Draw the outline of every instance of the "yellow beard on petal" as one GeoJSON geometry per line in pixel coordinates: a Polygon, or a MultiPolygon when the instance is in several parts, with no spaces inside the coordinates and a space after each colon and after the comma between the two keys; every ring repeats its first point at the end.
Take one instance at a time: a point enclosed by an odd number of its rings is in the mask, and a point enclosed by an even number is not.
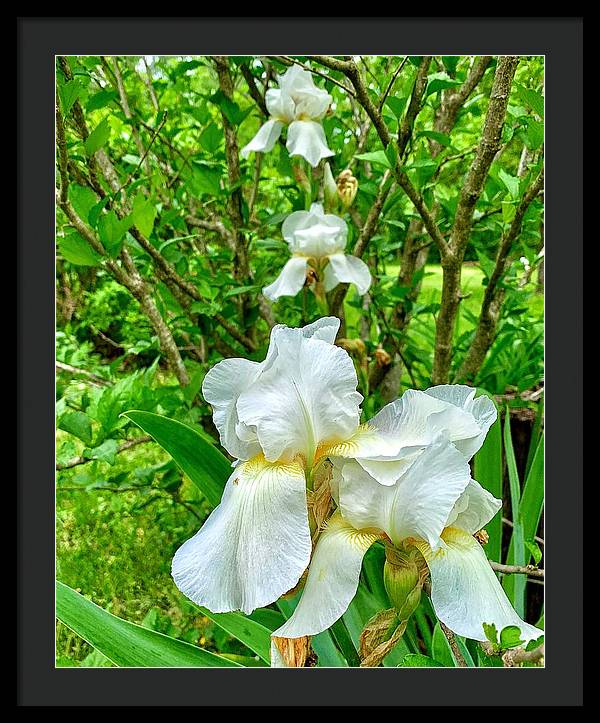
{"type": "Polygon", "coordinates": [[[349,457],[355,456],[359,449],[360,443],[372,436],[376,436],[376,430],[367,423],[359,426],[355,433],[351,437],[346,440],[339,440],[321,443],[319,445],[314,459],[330,456],[349,457]]]}

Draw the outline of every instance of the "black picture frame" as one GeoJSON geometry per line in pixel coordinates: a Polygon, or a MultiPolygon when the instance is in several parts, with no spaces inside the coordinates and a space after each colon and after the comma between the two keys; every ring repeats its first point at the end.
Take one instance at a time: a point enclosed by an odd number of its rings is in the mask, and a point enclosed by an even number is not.
{"type": "Polygon", "coordinates": [[[582,704],[582,549],[582,250],[582,178],[583,20],[579,18],[27,18],[17,18],[18,44],[18,430],[18,691],[17,702],[25,706],[258,706],[569,706],[582,704]],[[546,61],[546,257],[546,561],[546,666],[539,669],[401,669],[306,669],[302,672],[256,669],[105,669],[55,668],[54,663],[54,294],[54,59],[56,54],[323,54],[506,54],[545,55],[546,61]]]}

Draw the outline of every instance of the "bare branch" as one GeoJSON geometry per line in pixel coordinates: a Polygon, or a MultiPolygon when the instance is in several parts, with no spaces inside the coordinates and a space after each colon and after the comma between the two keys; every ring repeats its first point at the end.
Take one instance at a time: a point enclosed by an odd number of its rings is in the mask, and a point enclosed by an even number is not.
{"type": "Polygon", "coordinates": [[[392,76],[388,85],[386,89],[381,97],[378,108],[381,113],[384,105],[387,98],[392,90],[395,83],[398,77],[404,66],[408,60],[408,55],[402,61],[392,76]]]}
{"type": "Polygon", "coordinates": [[[464,668],[468,667],[465,659],[459,647],[454,634],[452,630],[450,630],[440,619],[439,623],[442,630],[449,643],[451,649],[455,659],[458,667],[464,668]]]}
{"type": "Polygon", "coordinates": [[[72,366],[68,364],[58,361],[55,362],[55,367],[60,370],[71,374],[83,376],[89,380],[93,384],[97,386],[110,386],[111,384],[109,381],[86,370],[72,366]]]}
{"type": "MultiPolygon", "coordinates": [[[[364,253],[372,237],[376,231],[382,209],[391,189],[393,184],[389,183],[390,173],[388,170],[383,176],[377,197],[370,209],[366,220],[362,228],[353,250],[353,255],[360,258],[364,253]]],[[[342,283],[337,286],[330,299],[330,314],[340,317],[343,311],[343,303],[349,287],[348,283],[342,283]]],[[[343,337],[342,328],[340,332],[343,337]]]]}
{"type": "Polygon", "coordinates": [[[431,56],[425,56],[420,63],[414,83],[408,108],[398,130],[398,139],[397,141],[399,156],[404,157],[410,139],[412,135],[415,120],[421,109],[424,95],[427,85],[428,73],[431,62],[431,56]]]}
{"type": "Polygon", "coordinates": [[[442,256],[443,279],[441,304],[436,323],[436,336],[432,380],[432,384],[443,384],[448,382],[452,353],[452,339],[456,316],[462,296],[460,287],[462,262],[469,241],[475,206],[482,192],[490,167],[499,148],[512,81],[519,61],[518,57],[501,56],[498,61],[482,135],[475,155],[462,187],[448,244],[451,253],[442,256]]]}
{"type": "MultiPolygon", "coordinates": [[[[148,436],[142,436],[126,441],[119,446],[116,451],[116,455],[141,444],[153,441],[152,437],[148,436]]],[[[56,471],[60,471],[71,468],[91,462],[95,460],[81,456],[72,459],[65,463],[56,463],[56,471]]]]}
{"type": "Polygon", "coordinates": [[[471,381],[475,378],[494,340],[498,321],[504,296],[504,290],[499,284],[511,263],[511,252],[520,234],[524,216],[529,206],[542,190],[544,182],[543,170],[537,177],[524,194],[516,210],[515,215],[509,227],[502,237],[499,245],[494,268],[485,290],[478,322],[473,340],[460,368],[455,376],[454,381],[462,380],[471,381]]]}
{"type": "Polygon", "coordinates": [[[508,650],[503,654],[502,659],[504,667],[513,667],[525,662],[534,663],[541,663],[544,661],[545,653],[545,646],[543,642],[541,645],[531,651],[527,651],[521,647],[508,650]]]}
{"type": "Polygon", "coordinates": [[[269,56],[287,65],[291,65],[294,64],[313,74],[317,75],[331,82],[339,87],[352,97],[355,97],[355,93],[349,88],[332,77],[315,69],[305,65],[301,62],[288,56],[269,56]]]}
{"type": "Polygon", "coordinates": [[[540,579],[544,579],[544,570],[531,565],[519,566],[521,565],[510,565],[498,563],[493,561],[489,561],[490,565],[495,571],[506,574],[523,574],[540,579]]]}

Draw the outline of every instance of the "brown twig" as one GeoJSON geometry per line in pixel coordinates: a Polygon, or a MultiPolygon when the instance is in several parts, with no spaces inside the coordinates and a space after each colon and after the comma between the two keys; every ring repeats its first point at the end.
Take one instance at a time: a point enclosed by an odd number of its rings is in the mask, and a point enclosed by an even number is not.
{"type": "Polygon", "coordinates": [[[80,375],[85,377],[93,384],[97,386],[111,386],[111,382],[88,371],[80,368],[74,367],[68,364],[56,360],[55,364],[56,368],[60,370],[68,373],[80,375]]]}
{"type": "Polygon", "coordinates": [[[349,88],[334,78],[315,69],[304,65],[302,62],[288,56],[269,56],[287,65],[291,65],[294,64],[313,74],[317,75],[333,83],[342,89],[351,96],[355,98],[355,93],[349,88]]]}
{"type": "Polygon", "coordinates": [[[502,659],[504,667],[515,667],[515,666],[525,662],[532,663],[538,663],[543,662],[545,655],[545,645],[543,643],[536,648],[530,651],[525,650],[521,647],[508,650],[503,654],[502,659]]]}
{"type": "MultiPolygon", "coordinates": [[[[152,437],[148,436],[141,436],[124,442],[117,448],[116,453],[117,454],[142,444],[153,441],[152,437]]],[[[94,461],[95,460],[81,456],[72,459],[65,463],[56,463],[56,471],[60,471],[71,468],[94,461]]]]}
{"type": "Polygon", "coordinates": [[[402,61],[394,73],[386,89],[383,94],[379,103],[379,110],[381,113],[386,100],[390,93],[397,78],[408,60],[408,55],[402,61]]]}
{"type": "Polygon", "coordinates": [[[464,668],[468,667],[467,663],[459,648],[454,634],[443,622],[439,621],[442,630],[444,634],[447,639],[458,667],[464,668]]]}
{"type": "Polygon", "coordinates": [[[519,565],[510,565],[498,563],[493,561],[489,561],[490,565],[495,571],[506,574],[525,574],[532,577],[540,579],[544,579],[544,570],[531,565],[527,565],[523,566],[519,565]]]}
{"type": "Polygon", "coordinates": [[[511,252],[520,234],[524,216],[531,203],[539,194],[542,190],[544,182],[543,169],[524,194],[516,210],[512,222],[501,238],[495,261],[494,269],[489,279],[485,290],[475,334],[463,362],[454,378],[454,382],[461,380],[469,382],[473,380],[481,367],[494,339],[504,296],[504,290],[500,285],[501,280],[507,271],[511,261],[511,252]]]}

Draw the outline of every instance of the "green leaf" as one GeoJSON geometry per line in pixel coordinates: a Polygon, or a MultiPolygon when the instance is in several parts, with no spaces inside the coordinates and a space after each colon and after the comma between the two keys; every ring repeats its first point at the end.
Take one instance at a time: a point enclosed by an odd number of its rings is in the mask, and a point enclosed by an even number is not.
{"type": "Polygon", "coordinates": [[[360,667],[360,659],[343,618],[339,618],[336,622],[332,624],[329,630],[338,647],[344,656],[350,667],[360,667]]]}
{"type": "Polygon", "coordinates": [[[503,661],[499,655],[489,655],[479,646],[477,649],[476,658],[477,656],[477,667],[481,668],[484,667],[504,667],[503,661]]]}
{"type": "Polygon", "coordinates": [[[93,228],[97,228],[98,220],[103,210],[110,200],[110,196],[107,195],[102,199],[94,206],[90,210],[88,214],[88,218],[89,222],[93,228]]]}
{"type": "Polygon", "coordinates": [[[502,201],[501,205],[502,207],[502,215],[504,223],[508,224],[511,223],[514,218],[516,211],[516,203],[513,201],[502,201]]]}
{"type": "Polygon", "coordinates": [[[140,191],[135,197],[133,204],[133,208],[132,212],[133,222],[143,236],[149,237],[152,232],[157,211],[155,206],[151,200],[145,198],[144,194],[140,191]]]}
{"type": "Polygon", "coordinates": [[[86,104],[86,109],[88,112],[100,109],[110,104],[114,100],[118,99],[118,93],[115,91],[102,90],[89,97],[89,98],[86,104]]]}
{"type": "Polygon", "coordinates": [[[207,438],[181,422],[148,412],[132,410],[123,414],[156,440],[155,441],[167,451],[183,471],[201,491],[213,507],[219,504],[225,484],[232,471],[230,462],[207,438]]]}
{"type": "Polygon", "coordinates": [[[216,302],[194,301],[190,306],[190,310],[191,312],[212,317],[221,310],[221,306],[216,302]]]}
{"type": "MultiPolygon", "coordinates": [[[[476,455],[474,461],[474,477],[481,485],[498,499],[502,498],[503,467],[502,460],[502,444],[501,423],[498,417],[489,430],[483,445],[476,455]]],[[[497,514],[485,525],[489,536],[489,540],[485,547],[487,556],[491,559],[497,561],[501,561],[502,537],[502,514],[500,509],[497,514]]]]}
{"type": "Polygon", "coordinates": [[[521,638],[521,632],[519,627],[515,626],[507,626],[500,631],[500,648],[504,650],[513,648],[524,644],[524,642],[521,638]]]}
{"type": "MultiPolygon", "coordinates": [[[[333,642],[333,638],[330,629],[311,637],[311,645],[317,654],[319,667],[347,667],[348,664],[333,642]]],[[[301,592],[291,599],[281,598],[275,603],[283,615],[287,619],[291,616],[301,596],[301,592]]]]}
{"type": "Polygon", "coordinates": [[[355,159],[370,162],[376,165],[381,165],[387,168],[391,168],[390,163],[388,158],[384,150],[377,150],[379,151],[370,152],[356,155],[355,159]]]}
{"type": "Polygon", "coordinates": [[[188,405],[191,406],[198,393],[205,375],[203,368],[198,368],[191,376],[189,384],[185,387],[182,390],[184,398],[188,405]]]}
{"type": "Polygon", "coordinates": [[[534,560],[534,564],[537,565],[539,564],[542,558],[542,554],[541,550],[539,546],[535,540],[528,540],[526,539],[524,544],[529,551],[534,560]]]}
{"type": "MultiPolygon", "coordinates": [[[[509,480],[513,528],[513,532],[511,541],[514,546],[514,563],[518,565],[525,565],[524,535],[520,505],[521,488],[512,441],[510,422],[510,411],[507,406],[505,412],[504,437],[504,446],[509,480]]],[[[520,617],[524,619],[525,609],[525,576],[505,576],[505,578],[516,578],[512,584],[511,594],[507,593],[520,617]]]]}
{"type": "Polygon", "coordinates": [[[455,74],[458,63],[460,60],[460,56],[442,56],[442,61],[445,68],[450,75],[455,74]]]}
{"type": "Polygon", "coordinates": [[[101,256],[95,251],[91,247],[85,239],[76,231],[66,236],[58,239],[58,247],[63,258],[67,261],[75,265],[84,266],[98,266],[101,262],[101,256]]]}
{"type": "Polygon", "coordinates": [[[209,101],[217,105],[231,124],[235,126],[239,126],[247,116],[254,110],[252,105],[245,110],[241,110],[237,103],[227,97],[223,92],[219,90],[210,97],[209,101]]]}
{"type": "Polygon", "coordinates": [[[432,651],[434,659],[439,663],[445,667],[457,667],[448,641],[438,621],[435,626],[432,638],[432,651]]]}
{"type": "Polygon", "coordinates": [[[220,182],[222,174],[220,169],[213,167],[194,159],[192,169],[192,174],[190,178],[192,189],[195,195],[207,194],[215,196],[221,194],[221,187],[220,182]]]}
{"type": "Polygon", "coordinates": [[[85,150],[88,155],[91,156],[104,146],[110,137],[111,133],[111,128],[108,119],[104,118],[87,138],[84,143],[85,150]]]}
{"type": "Polygon", "coordinates": [[[260,287],[256,285],[244,285],[246,286],[235,287],[237,288],[230,289],[223,294],[223,298],[227,298],[238,295],[247,293],[251,291],[257,291],[260,287]]]}
{"type": "Polygon", "coordinates": [[[115,463],[118,446],[116,440],[112,439],[106,440],[100,445],[92,449],[88,449],[84,450],[83,455],[86,458],[105,462],[111,466],[115,463]]]}
{"type": "Polygon", "coordinates": [[[537,150],[542,144],[544,140],[544,127],[542,123],[529,116],[525,120],[527,128],[525,135],[525,140],[527,147],[531,150],[537,150]]]}
{"type": "Polygon", "coordinates": [[[139,165],[141,160],[140,156],[133,154],[125,154],[121,159],[123,162],[133,166],[137,166],[139,165]]]}
{"type": "Polygon", "coordinates": [[[95,193],[88,187],[72,183],[69,185],[68,194],[69,199],[76,213],[86,222],[88,222],[91,209],[98,203],[98,199],[95,193]]]}
{"type": "Polygon", "coordinates": [[[389,168],[394,168],[398,161],[398,151],[397,147],[395,143],[390,143],[384,151],[389,163],[389,168]]]}
{"type": "Polygon", "coordinates": [[[68,413],[61,417],[58,425],[60,429],[69,433],[82,440],[87,445],[91,444],[92,440],[92,421],[88,415],[79,411],[68,413]]]}
{"type": "Polygon", "coordinates": [[[443,133],[435,131],[431,131],[425,130],[426,131],[421,131],[416,134],[416,137],[425,137],[434,140],[443,146],[447,146],[451,145],[451,140],[449,136],[443,133]]]}
{"type": "Polygon", "coordinates": [[[268,628],[238,612],[220,613],[213,613],[205,608],[198,607],[201,614],[207,617],[254,652],[263,660],[267,663],[270,663],[270,652],[271,632],[268,628]]]}
{"type": "Polygon", "coordinates": [[[530,640],[525,647],[525,650],[528,651],[528,652],[537,648],[543,643],[545,639],[545,635],[541,635],[540,637],[534,640],[530,640]]]}
{"type": "Polygon", "coordinates": [[[430,657],[426,656],[426,655],[409,653],[404,658],[398,667],[445,667],[443,664],[430,657]]]}
{"type": "Polygon", "coordinates": [[[537,450],[543,426],[544,408],[544,399],[542,395],[538,404],[537,411],[531,435],[526,464],[526,479],[529,474],[530,469],[537,450]]]}
{"type": "Polygon", "coordinates": [[[502,182],[505,186],[514,200],[518,199],[519,195],[519,179],[509,174],[501,167],[498,172],[498,177],[502,182]]]}
{"type": "Polygon", "coordinates": [[[119,255],[126,230],[124,221],[128,219],[119,220],[114,210],[101,215],[98,222],[98,233],[105,249],[110,257],[115,258],[119,255]]]}
{"type": "MultiPolygon", "coordinates": [[[[533,539],[537,531],[543,507],[544,495],[544,434],[540,438],[524,485],[519,508],[522,525],[522,533],[524,538],[533,539]]],[[[503,581],[503,587],[511,600],[514,594],[514,590],[517,579],[526,577],[521,575],[505,575],[503,581]]],[[[513,529],[513,536],[510,542],[507,558],[507,564],[525,564],[529,563],[529,557],[523,556],[523,563],[518,563],[515,554],[516,549],[513,529]]]]}
{"type": "Polygon", "coordinates": [[[395,96],[391,96],[386,99],[385,103],[391,110],[395,116],[399,121],[402,116],[407,102],[407,97],[402,98],[395,96]]]}
{"type": "Polygon", "coordinates": [[[524,534],[531,539],[535,536],[541,515],[543,505],[544,493],[544,435],[542,434],[539,439],[535,453],[529,470],[526,477],[520,504],[520,513],[523,521],[524,529],[524,534]]]}
{"type": "Polygon", "coordinates": [[[488,641],[493,645],[491,646],[499,647],[498,632],[496,626],[494,623],[489,624],[484,621],[483,626],[484,632],[488,641]]]}
{"type": "Polygon", "coordinates": [[[211,122],[202,132],[199,137],[200,145],[211,155],[215,154],[220,147],[223,141],[223,135],[215,123],[211,122]]]}
{"type": "Polygon", "coordinates": [[[441,90],[456,86],[461,84],[459,80],[453,79],[445,72],[437,72],[439,73],[434,73],[429,76],[427,88],[424,96],[427,97],[432,94],[441,90]]]}
{"type": "Polygon", "coordinates": [[[541,93],[525,87],[519,84],[515,84],[517,95],[523,103],[533,110],[542,120],[544,117],[544,98],[541,93]]]}
{"type": "Polygon", "coordinates": [[[75,79],[74,79],[59,87],[59,93],[62,112],[64,116],[68,115],[73,105],[79,96],[83,89],[80,83],[75,79]]]}
{"type": "Polygon", "coordinates": [[[240,667],[237,663],[193,645],[148,629],[117,617],[99,607],[66,585],[57,581],[56,586],[56,615],[58,619],[119,667],[240,667]]]}

